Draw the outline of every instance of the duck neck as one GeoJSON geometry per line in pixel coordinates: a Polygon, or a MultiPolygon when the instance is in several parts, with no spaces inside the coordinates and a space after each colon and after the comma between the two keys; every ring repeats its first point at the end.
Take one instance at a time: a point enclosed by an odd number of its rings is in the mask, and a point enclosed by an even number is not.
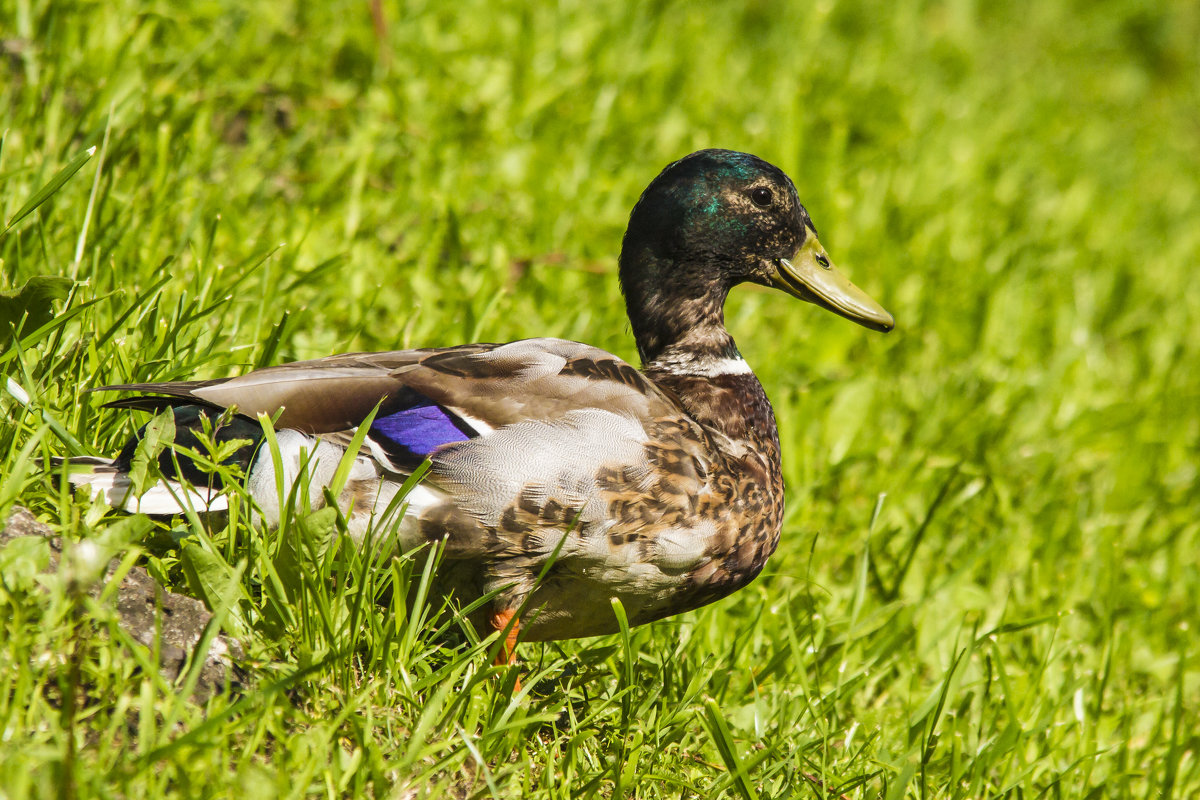
{"type": "Polygon", "coordinates": [[[707,265],[665,261],[645,252],[634,264],[623,252],[621,263],[621,282],[631,326],[643,364],[647,368],[656,363],[677,364],[696,359],[739,359],[740,355],[724,324],[724,306],[730,287],[723,279],[713,279],[721,273],[707,265]]]}
{"type": "Polygon", "coordinates": [[[622,258],[622,282],[628,313],[643,365],[643,372],[658,384],[675,392],[690,417],[737,440],[752,441],[778,457],[778,435],[772,409],[761,385],[740,354],[733,339],[725,328],[723,308],[730,287],[723,280],[699,279],[699,275],[713,275],[715,271],[702,265],[643,263],[634,272],[622,258]],[[628,280],[629,273],[654,276],[653,282],[628,280]]]}

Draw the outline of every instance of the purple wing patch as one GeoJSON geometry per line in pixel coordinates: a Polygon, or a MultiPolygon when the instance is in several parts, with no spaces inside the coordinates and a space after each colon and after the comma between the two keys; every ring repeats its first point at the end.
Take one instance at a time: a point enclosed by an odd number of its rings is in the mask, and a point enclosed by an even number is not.
{"type": "Polygon", "coordinates": [[[413,405],[377,418],[372,423],[370,433],[389,453],[410,455],[422,459],[428,457],[437,447],[447,443],[464,441],[472,437],[462,429],[466,426],[454,415],[424,397],[419,397],[413,405]]]}

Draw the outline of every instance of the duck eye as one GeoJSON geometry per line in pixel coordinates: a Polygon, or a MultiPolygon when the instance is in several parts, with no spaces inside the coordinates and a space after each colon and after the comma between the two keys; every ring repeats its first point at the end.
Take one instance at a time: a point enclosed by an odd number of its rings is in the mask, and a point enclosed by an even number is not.
{"type": "Polygon", "coordinates": [[[751,191],[750,196],[753,203],[758,206],[764,208],[770,206],[773,201],[773,195],[770,189],[763,187],[756,187],[751,191]]]}

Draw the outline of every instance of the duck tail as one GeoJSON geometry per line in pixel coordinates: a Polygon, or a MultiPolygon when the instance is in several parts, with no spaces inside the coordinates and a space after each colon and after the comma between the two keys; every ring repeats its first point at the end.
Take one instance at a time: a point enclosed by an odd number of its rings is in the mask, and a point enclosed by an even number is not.
{"type": "Polygon", "coordinates": [[[116,460],[86,456],[66,458],[52,458],[49,465],[53,469],[65,469],[67,479],[74,487],[85,487],[93,497],[97,496],[109,506],[133,513],[142,513],[154,516],[169,516],[194,511],[203,513],[228,510],[228,500],[218,489],[184,484],[176,480],[165,478],[144,489],[140,495],[135,493],[129,473],[118,465],[116,460]]]}

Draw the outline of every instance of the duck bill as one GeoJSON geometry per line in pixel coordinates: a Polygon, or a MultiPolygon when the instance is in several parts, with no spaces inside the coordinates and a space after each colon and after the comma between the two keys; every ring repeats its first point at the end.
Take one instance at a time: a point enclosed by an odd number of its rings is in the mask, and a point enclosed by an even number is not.
{"type": "Polygon", "coordinates": [[[832,264],[813,231],[809,229],[805,243],[792,260],[782,259],[775,262],[775,270],[771,278],[771,285],[798,298],[815,304],[873,330],[888,332],[894,327],[894,317],[848,279],[832,264]]]}

